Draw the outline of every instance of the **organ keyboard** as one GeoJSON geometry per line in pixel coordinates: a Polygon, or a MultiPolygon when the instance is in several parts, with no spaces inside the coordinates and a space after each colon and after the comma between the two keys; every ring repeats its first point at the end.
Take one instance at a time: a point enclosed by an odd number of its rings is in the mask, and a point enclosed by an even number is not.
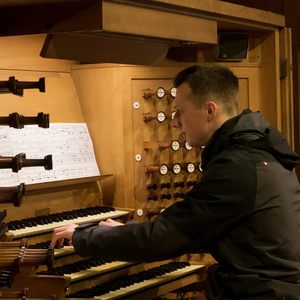
{"type": "Polygon", "coordinates": [[[105,206],[95,206],[92,207],[70,211],[52,214],[45,216],[33,217],[19,220],[15,220],[7,223],[8,228],[8,232],[3,235],[5,240],[11,240],[45,233],[53,231],[55,228],[72,223],[80,224],[89,223],[96,223],[102,220],[105,220],[109,218],[119,218],[128,215],[129,211],[118,210],[114,208],[105,206]]]}
{"type": "MultiPolygon", "coordinates": [[[[158,267],[159,262],[153,263],[152,268],[145,271],[151,264],[136,263],[120,261],[103,261],[94,258],[84,259],[76,254],[72,246],[66,245],[62,248],[54,249],[54,269],[46,271],[46,266],[39,266],[33,274],[18,274],[10,289],[15,290],[25,286],[31,291],[33,297],[46,297],[51,293],[56,295],[57,299],[74,298],[119,299],[151,299],[199,281],[201,271],[205,267],[201,265],[191,265],[187,263],[170,262],[158,267]],[[91,296],[89,290],[94,291],[97,286],[97,293],[91,296]],[[98,293],[99,286],[102,292],[98,293]],[[115,289],[115,285],[121,285],[115,289]]],[[[86,208],[52,214],[44,216],[28,218],[7,222],[8,232],[4,234],[7,240],[15,240],[27,237],[32,241],[39,240],[38,245],[29,244],[27,248],[48,249],[50,241],[44,241],[51,235],[54,228],[71,223],[81,224],[98,222],[109,218],[129,217],[130,210],[119,210],[112,207],[102,206],[94,206],[86,208]]]]}
{"type": "Polygon", "coordinates": [[[147,270],[130,275],[125,278],[118,279],[104,284],[94,286],[88,289],[84,289],[72,294],[66,295],[66,298],[79,298],[98,299],[102,300],[107,299],[152,299],[160,295],[165,294],[171,290],[175,290],[183,286],[197,282],[199,279],[201,271],[204,271],[204,265],[191,265],[186,262],[171,262],[151,268],[147,270]]]}
{"type": "Polygon", "coordinates": [[[69,264],[54,268],[50,270],[46,271],[42,271],[37,274],[44,275],[60,275],[64,276],[69,279],[70,283],[72,284],[77,281],[84,280],[88,278],[93,277],[120,269],[129,267],[130,266],[136,265],[136,263],[133,263],[121,261],[106,261],[99,259],[93,258],[89,258],[69,264]]]}

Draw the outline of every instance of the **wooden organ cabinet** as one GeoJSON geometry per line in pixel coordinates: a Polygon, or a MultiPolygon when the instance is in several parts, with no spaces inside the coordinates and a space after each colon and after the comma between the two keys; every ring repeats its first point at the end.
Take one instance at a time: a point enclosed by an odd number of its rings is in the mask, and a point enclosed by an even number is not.
{"type": "MultiPolygon", "coordinates": [[[[109,217],[145,221],[155,218],[161,210],[182,199],[184,195],[201,177],[200,149],[190,148],[170,124],[173,111],[172,103],[176,92],[172,85],[172,79],[181,69],[194,64],[209,61],[216,61],[229,67],[239,78],[241,99],[239,110],[246,108],[262,111],[268,120],[284,133],[293,146],[293,107],[291,89],[290,31],[285,27],[283,16],[216,0],[208,1],[159,0],[153,1],[80,1],[24,1],[21,5],[10,6],[9,0],[1,2],[0,18],[7,21],[0,23],[0,80],[5,80],[11,75],[28,82],[44,76],[46,83],[46,92],[37,96],[34,91],[28,90],[21,99],[9,94],[0,95],[1,106],[0,115],[8,115],[16,111],[26,115],[33,115],[40,111],[49,112],[51,123],[87,123],[101,175],[56,182],[28,185],[21,208],[8,204],[0,204],[0,210],[7,210],[6,222],[39,216],[46,219],[52,214],[97,206],[114,208],[113,212],[105,213],[103,218],[109,217]],[[221,37],[225,33],[247,35],[246,56],[238,58],[234,56],[219,56],[222,45],[231,51],[237,44],[223,44],[221,37]]],[[[7,292],[16,293],[27,288],[29,297],[49,298],[55,295],[56,299],[73,298],[94,298],[87,290],[96,285],[116,283],[150,268],[154,272],[158,268],[171,263],[176,265],[176,271],[151,282],[138,283],[115,292],[107,288],[106,292],[95,297],[99,299],[152,299],[160,297],[174,299],[183,293],[202,299],[203,295],[199,287],[206,276],[204,266],[215,262],[208,254],[186,255],[175,260],[145,264],[137,264],[125,262],[105,262],[93,259],[83,259],[74,253],[72,247],[65,246],[54,251],[54,273],[48,273],[43,265],[28,273],[17,274],[11,286],[0,288],[0,300],[7,292]]],[[[24,237],[31,247],[47,247],[53,227],[43,233],[29,229],[21,236],[8,232],[4,234],[4,240],[19,241],[24,237]]]]}

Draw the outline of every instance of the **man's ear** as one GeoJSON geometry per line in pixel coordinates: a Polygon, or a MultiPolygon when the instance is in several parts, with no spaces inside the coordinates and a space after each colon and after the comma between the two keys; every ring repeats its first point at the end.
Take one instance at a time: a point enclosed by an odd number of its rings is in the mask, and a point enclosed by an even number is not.
{"type": "Polygon", "coordinates": [[[216,115],[217,111],[217,105],[216,103],[212,101],[209,101],[206,103],[207,107],[207,120],[209,121],[213,120],[216,115]]]}

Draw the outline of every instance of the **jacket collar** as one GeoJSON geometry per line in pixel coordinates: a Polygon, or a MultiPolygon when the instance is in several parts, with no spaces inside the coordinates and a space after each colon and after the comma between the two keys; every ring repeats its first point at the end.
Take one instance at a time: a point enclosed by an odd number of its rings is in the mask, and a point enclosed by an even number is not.
{"type": "Polygon", "coordinates": [[[297,164],[299,160],[299,156],[291,150],[286,140],[279,131],[268,123],[259,112],[253,112],[248,109],[236,116],[228,120],[218,129],[215,132],[202,152],[202,169],[205,171],[210,160],[221,152],[230,147],[237,144],[266,151],[270,153],[287,169],[292,170],[297,164]]]}

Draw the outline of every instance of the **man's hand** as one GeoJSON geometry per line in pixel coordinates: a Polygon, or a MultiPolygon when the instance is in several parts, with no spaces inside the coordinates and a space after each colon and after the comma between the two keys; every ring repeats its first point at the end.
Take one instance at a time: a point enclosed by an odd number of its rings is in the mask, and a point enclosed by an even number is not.
{"type": "Polygon", "coordinates": [[[108,219],[104,221],[101,221],[97,224],[101,227],[112,227],[125,225],[123,223],[115,221],[116,220],[110,219],[108,219]]]}
{"type": "Polygon", "coordinates": [[[78,227],[78,225],[76,224],[69,224],[56,228],[54,231],[52,236],[52,240],[50,244],[51,247],[58,246],[63,246],[64,242],[65,239],[69,240],[69,244],[71,245],[72,241],[72,237],[76,227],[78,227]]]}
{"type": "MultiPolygon", "coordinates": [[[[56,228],[54,231],[52,236],[52,240],[50,244],[51,247],[58,246],[63,246],[64,242],[65,239],[69,240],[69,245],[71,245],[72,241],[72,237],[76,227],[80,226],[76,224],[69,224],[56,228]]],[[[101,227],[112,227],[125,225],[112,219],[108,219],[104,221],[101,221],[97,224],[101,227]]]]}

